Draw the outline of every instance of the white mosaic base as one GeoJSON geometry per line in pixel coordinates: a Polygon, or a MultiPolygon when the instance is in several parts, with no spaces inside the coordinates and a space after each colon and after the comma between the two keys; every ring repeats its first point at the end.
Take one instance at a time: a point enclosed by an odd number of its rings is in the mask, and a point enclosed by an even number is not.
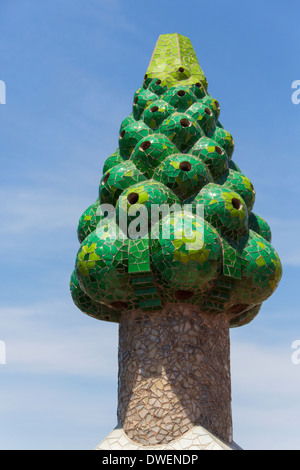
{"type": "Polygon", "coordinates": [[[144,446],[136,443],[128,438],[123,429],[119,427],[117,427],[97,446],[95,450],[243,450],[233,442],[231,445],[225,443],[202,427],[200,426],[196,426],[179,438],[167,444],[152,446],[144,446]]]}

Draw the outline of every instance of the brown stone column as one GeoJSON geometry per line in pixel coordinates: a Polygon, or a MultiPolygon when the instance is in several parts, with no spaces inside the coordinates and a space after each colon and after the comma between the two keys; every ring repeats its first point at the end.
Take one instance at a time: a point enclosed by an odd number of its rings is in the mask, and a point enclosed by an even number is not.
{"type": "Polygon", "coordinates": [[[198,307],[184,304],[170,304],[160,311],[146,313],[140,310],[124,313],[119,324],[119,373],[118,396],[118,422],[131,440],[143,445],[165,444],[177,438],[198,424],[228,443],[232,440],[229,321],[225,314],[209,315],[200,311],[198,307]]]}

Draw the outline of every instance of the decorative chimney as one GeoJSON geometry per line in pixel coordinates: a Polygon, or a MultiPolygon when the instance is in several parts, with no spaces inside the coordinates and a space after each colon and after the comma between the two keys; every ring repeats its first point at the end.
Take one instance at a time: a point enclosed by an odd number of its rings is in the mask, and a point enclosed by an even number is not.
{"type": "Polygon", "coordinates": [[[80,218],[78,232],[80,246],[71,280],[71,291],[74,302],[81,311],[96,319],[119,323],[118,427],[96,448],[100,450],[132,449],[237,449],[232,433],[230,359],[230,329],[248,324],[258,313],[262,304],[276,289],[283,272],[278,255],[270,243],[271,233],[267,222],[253,212],[255,192],[252,184],[232,159],[234,144],[231,134],[219,122],[220,104],[207,92],[207,83],[189,39],[176,33],[159,36],[142,85],[134,95],[132,112],[121,124],[117,150],[105,162],[97,199],[80,218]]]}

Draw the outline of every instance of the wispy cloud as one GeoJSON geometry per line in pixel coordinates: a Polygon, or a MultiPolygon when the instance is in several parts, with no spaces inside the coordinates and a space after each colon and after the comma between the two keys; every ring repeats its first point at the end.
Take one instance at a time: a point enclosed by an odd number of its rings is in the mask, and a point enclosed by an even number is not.
{"type": "Polygon", "coordinates": [[[244,343],[233,341],[231,348],[233,406],[234,436],[237,443],[246,449],[300,449],[300,440],[299,425],[300,413],[298,404],[299,400],[300,380],[300,366],[293,365],[291,359],[292,353],[291,344],[284,344],[273,346],[248,342],[244,343]]]}
{"type": "Polygon", "coordinates": [[[244,342],[244,343],[233,341],[231,346],[232,352],[233,388],[241,394],[254,395],[261,398],[269,398],[269,393],[275,394],[279,397],[288,396],[295,398],[299,396],[300,384],[300,367],[297,368],[291,361],[292,351],[291,344],[281,344],[276,346],[268,344],[263,346],[259,343],[244,342]]]}
{"type": "Polygon", "coordinates": [[[41,232],[54,232],[64,228],[70,228],[77,224],[79,216],[79,207],[83,207],[80,198],[76,199],[73,194],[64,193],[53,188],[53,191],[49,188],[23,188],[18,190],[17,188],[5,188],[0,191],[0,196],[2,203],[1,209],[3,222],[0,228],[0,233],[5,234],[13,234],[17,233],[23,236],[27,234],[41,232]]]}
{"type": "Polygon", "coordinates": [[[45,374],[72,374],[84,376],[94,376],[104,380],[117,378],[117,350],[118,344],[117,325],[100,322],[85,316],[69,301],[56,301],[52,299],[49,301],[20,308],[16,307],[1,307],[0,311],[2,340],[6,342],[7,369],[11,369],[15,372],[45,374]],[[52,322],[55,317],[57,322],[52,322]]]}
{"type": "MultiPolygon", "coordinates": [[[[69,303],[64,300],[52,300],[44,303],[29,305],[21,308],[13,307],[1,307],[0,312],[3,338],[7,345],[7,364],[4,366],[6,373],[13,372],[15,377],[22,375],[44,379],[34,389],[34,393],[39,393],[47,397],[48,380],[43,384],[45,377],[73,377],[80,381],[95,379],[100,383],[112,386],[116,398],[118,332],[117,325],[100,322],[85,316],[69,303]]],[[[293,365],[291,359],[292,351],[290,343],[271,345],[248,341],[243,342],[233,339],[231,346],[231,354],[233,409],[235,440],[245,448],[261,449],[278,447],[280,441],[282,448],[299,448],[299,438],[298,421],[300,417],[298,407],[300,383],[300,366],[293,365]],[[272,445],[272,434],[277,444],[272,445]]],[[[114,424],[116,403],[110,403],[111,413],[107,418],[106,425],[114,424]]],[[[61,400],[62,396],[56,395],[48,407],[48,413],[58,405],[55,400],[61,400]]],[[[12,408],[14,400],[18,400],[19,393],[14,392],[11,397],[5,397],[12,408]]],[[[38,399],[34,409],[45,406],[38,399]]],[[[73,403],[65,419],[70,419],[73,403]]],[[[27,392],[31,388],[28,384],[25,388],[25,397],[27,392]]],[[[92,426],[93,419],[89,418],[88,426],[92,426]]],[[[100,411],[103,406],[103,401],[99,406],[100,411]]],[[[102,400],[106,399],[102,392],[102,400]]]]}
{"type": "Polygon", "coordinates": [[[1,325],[0,338],[6,343],[6,365],[0,365],[1,382],[0,393],[0,410],[1,418],[0,449],[92,449],[116,426],[117,386],[117,346],[118,340],[117,325],[97,321],[86,316],[73,305],[71,300],[50,299],[40,303],[28,304],[20,307],[9,305],[0,307],[0,319],[1,325]]]}
{"type": "MultiPolygon", "coordinates": [[[[298,401],[291,402],[282,407],[280,405],[272,407],[264,402],[250,405],[247,403],[242,404],[240,403],[234,407],[234,439],[244,450],[300,450],[300,444],[299,427],[300,415],[298,401]]],[[[272,390],[270,390],[270,396],[272,396],[272,390]]]]}

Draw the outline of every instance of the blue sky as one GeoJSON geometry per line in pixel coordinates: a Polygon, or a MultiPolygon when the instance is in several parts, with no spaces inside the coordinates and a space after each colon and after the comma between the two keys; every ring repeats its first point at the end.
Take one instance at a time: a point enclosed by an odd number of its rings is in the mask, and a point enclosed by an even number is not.
{"type": "Polygon", "coordinates": [[[2,0],[0,7],[0,80],[4,80],[7,88],[6,105],[0,105],[1,158],[0,295],[0,339],[6,343],[7,363],[0,366],[0,449],[92,449],[115,427],[117,399],[117,325],[99,322],[84,315],[72,304],[68,285],[78,247],[76,232],[78,219],[84,210],[95,201],[104,161],[116,148],[120,123],[130,112],[134,93],[140,86],[159,34],[178,32],[190,38],[209,84],[209,91],[221,104],[221,123],[235,138],[236,146],[233,158],[253,183],[257,194],[254,210],[271,224],[273,243],[283,263],[284,275],[278,290],[264,305],[258,318],[249,326],[231,331],[231,344],[234,438],[244,449],[300,449],[300,367],[291,363],[291,344],[300,337],[298,289],[300,260],[299,154],[300,105],[291,104],[292,82],[300,79],[299,62],[299,1],[268,1],[164,1],[156,2],[81,0],[2,0]]]}

